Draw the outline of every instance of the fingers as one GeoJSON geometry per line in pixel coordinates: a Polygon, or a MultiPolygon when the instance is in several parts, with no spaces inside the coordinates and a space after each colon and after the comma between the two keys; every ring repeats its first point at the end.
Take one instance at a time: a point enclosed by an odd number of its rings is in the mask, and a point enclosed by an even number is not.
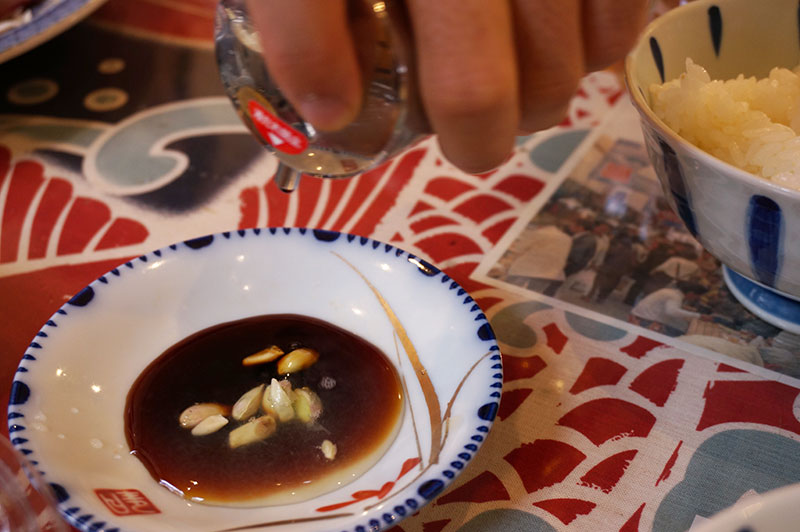
{"type": "Polygon", "coordinates": [[[555,125],[561,121],[584,73],[584,55],[581,30],[581,0],[514,0],[512,4],[515,27],[514,26],[520,77],[521,109],[520,129],[527,131],[536,131],[555,125]]]}
{"type": "MultiPolygon", "coordinates": [[[[537,131],[560,122],[581,79],[587,71],[603,68],[624,57],[645,22],[648,0],[407,0],[414,40],[421,97],[432,129],[438,135],[443,154],[454,164],[467,172],[480,173],[501,164],[512,148],[517,131],[537,131]]],[[[353,42],[353,28],[348,25],[347,0],[247,0],[255,23],[260,29],[265,60],[279,87],[304,117],[321,130],[334,130],[346,126],[358,113],[363,92],[358,58],[353,42]]]]}
{"type": "Polygon", "coordinates": [[[649,0],[583,0],[583,10],[582,17],[585,64],[587,71],[599,70],[608,66],[622,58],[633,45],[646,20],[649,0]]]}
{"type": "Polygon", "coordinates": [[[347,22],[345,0],[248,0],[248,6],[252,17],[261,34],[263,53],[271,74],[285,95],[303,117],[320,130],[337,130],[351,122],[360,108],[362,89],[357,57],[347,22]]]}
{"type": "Polygon", "coordinates": [[[432,128],[438,135],[442,152],[453,164],[470,173],[478,173],[494,168],[503,162],[512,148],[519,121],[518,77],[512,34],[511,12],[507,0],[409,0],[408,4],[417,50],[417,62],[422,100],[432,128]]]}

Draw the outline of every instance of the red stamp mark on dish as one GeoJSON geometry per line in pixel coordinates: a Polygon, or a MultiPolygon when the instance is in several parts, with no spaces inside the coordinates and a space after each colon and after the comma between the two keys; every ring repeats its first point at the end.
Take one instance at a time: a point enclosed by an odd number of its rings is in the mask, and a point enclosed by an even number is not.
{"type": "Polygon", "coordinates": [[[157,514],[161,512],[155,507],[143,493],[136,489],[95,489],[94,491],[99,498],[115,516],[125,516],[147,514],[157,514]]]}
{"type": "Polygon", "coordinates": [[[248,111],[254,125],[263,139],[276,149],[285,153],[294,155],[302,153],[307,148],[308,142],[306,137],[294,129],[276,116],[260,103],[251,99],[248,103],[248,111]]]}

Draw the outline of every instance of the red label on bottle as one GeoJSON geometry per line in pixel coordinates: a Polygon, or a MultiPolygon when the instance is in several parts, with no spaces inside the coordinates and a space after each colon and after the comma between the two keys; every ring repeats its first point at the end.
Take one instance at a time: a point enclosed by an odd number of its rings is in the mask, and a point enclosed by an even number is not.
{"type": "Polygon", "coordinates": [[[308,140],[305,136],[294,129],[272,113],[262,105],[251,99],[248,103],[248,111],[254,125],[263,139],[276,149],[285,153],[294,155],[302,153],[308,147],[308,140]]]}

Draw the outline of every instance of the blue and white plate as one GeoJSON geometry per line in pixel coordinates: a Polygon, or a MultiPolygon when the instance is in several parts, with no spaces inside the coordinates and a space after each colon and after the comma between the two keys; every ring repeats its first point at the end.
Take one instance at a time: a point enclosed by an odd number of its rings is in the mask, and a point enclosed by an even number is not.
{"type": "Polygon", "coordinates": [[[87,286],[56,312],[35,337],[22,360],[13,384],[8,417],[12,443],[39,467],[59,498],[59,509],[70,523],[85,531],[255,530],[280,523],[280,530],[300,531],[315,530],[355,531],[387,529],[437,496],[474,457],[492,424],[500,399],[502,384],[501,357],[489,323],[477,304],[456,282],[430,264],[392,245],[343,233],[281,228],[221,233],[176,244],[122,264],[87,286]],[[126,396],[136,378],[154,358],[181,339],[213,325],[251,316],[280,313],[300,314],[319,318],[360,335],[387,354],[405,382],[405,406],[399,434],[377,464],[351,483],[319,497],[292,505],[255,508],[231,508],[192,504],[158,485],[127,446],[123,418],[126,396]]]}
{"type": "Polygon", "coordinates": [[[739,274],[726,266],[723,266],[724,278],[729,289],[739,302],[749,310],[765,321],[782,329],[800,335],[800,301],[794,298],[759,284],[739,274]]]}
{"type": "Polygon", "coordinates": [[[7,61],[43,43],[71,27],[86,17],[103,4],[107,0],[61,0],[57,2],[46,2],[32,9],[32,16],[29,21],[17,27],[0,34],[0,63],[7,61]]]}

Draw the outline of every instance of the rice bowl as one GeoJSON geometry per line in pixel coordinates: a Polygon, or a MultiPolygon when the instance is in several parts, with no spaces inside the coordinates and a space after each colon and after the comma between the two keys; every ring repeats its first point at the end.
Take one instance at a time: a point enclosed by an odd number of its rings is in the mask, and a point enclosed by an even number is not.
{"type": "Polygon", "coordinates": [[[800,143],[795,132],[800,82],[793,69],[800,63],[800,30],[796,0],[774,0],[764,3],[747,0],[695,0],[659,16],[645,29],[625,62],[625,81],[634,106],[640,115],[644,144],[671,208],[678,214],[691,234],[724,265],[724,271],[730,290],[744,306],[775,326],[800,334],[800,248],[794,245],[793,236],[800,233],[800,192],[798,170],[800,143]]]}
{"type": "Polygon", "coordinates": [[[706,69],[686,58],[686,72],[677,79],[661,84],[654,84],[650,88],[652,110],[672,129],[688,141],[714,156],[741,169],[792,189],[800,190],[800,104],[800,68],[773,68],[768,77],[759,79],[754,76],[746,77],[742,74],[731,80],[712,80],[706,69]]]}

